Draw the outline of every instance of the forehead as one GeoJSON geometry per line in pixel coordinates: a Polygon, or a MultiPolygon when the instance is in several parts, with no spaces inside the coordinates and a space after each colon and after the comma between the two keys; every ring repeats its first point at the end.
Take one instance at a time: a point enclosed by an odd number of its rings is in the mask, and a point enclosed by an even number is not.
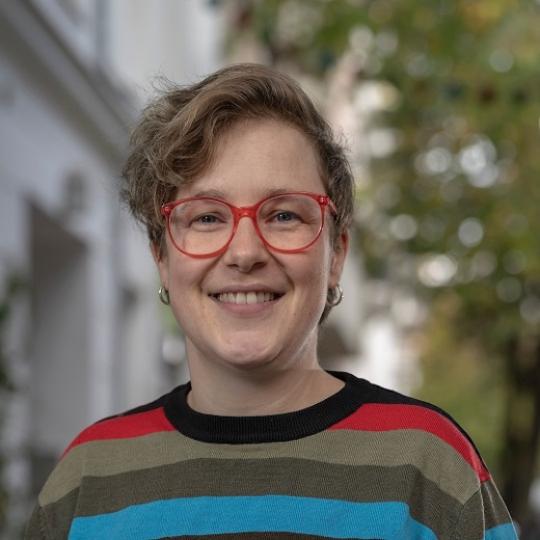
{"type": "Polygon", "coordinates": [[[188,185],[179,189],[178,196],[194,196],[209,193],[236,200],[245,199],[246,203],[278,191],[308,191],[320,193],[326,192],[320,171],[320,162],[313,143],[298,129],[282,121],[266,119],[264,120],[247,120],[239,122],[227,130],[218,141],[213,161],[206,171],[188,185]]]}

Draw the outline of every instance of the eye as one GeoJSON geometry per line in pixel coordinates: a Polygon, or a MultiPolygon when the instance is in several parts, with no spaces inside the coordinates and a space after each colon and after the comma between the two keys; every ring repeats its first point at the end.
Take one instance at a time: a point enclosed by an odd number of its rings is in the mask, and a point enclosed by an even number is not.
{"type": "Polygon", "coordinates": [[[217,216],[209,214],[205,214],[207,215],[203,215],[199,216],[192,220],[192,222],[204,223],[213,224],[218,222],[219,220],[217,216]]]}
{"type": "Polygon", "coordinates": [[[225,217],[221,215],[213,213],[205,213],[194,216],[190,219],[188,223],[188,227],[195,230],[201,230],[212,231],[223,226],[227,221],[225,217]]]}
{"type": "Polygon", "coordinates": [[[300,219],[298,215],[296,213],[289,211],[280,211],[275,213],[272,217],[272,219],[278,222],[289,222],[300,219]]]}

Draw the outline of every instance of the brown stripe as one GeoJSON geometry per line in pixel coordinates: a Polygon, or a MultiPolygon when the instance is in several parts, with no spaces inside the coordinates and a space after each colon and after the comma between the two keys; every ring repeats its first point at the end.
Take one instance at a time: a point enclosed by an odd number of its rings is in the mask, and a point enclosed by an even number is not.
{"type": "Polygon", "coordinates": [[[42,508],[38,507],[34,510],[25,539],[44,538],[68,538],[69,529],[76,510],[79,494],[79,489],[75,489],[65,495],[58,503],[42,508]]]}
{"type": "Polygon", "coordinates": [[[511,523],[511,519],[501,500],[493,500],[492,496],[496,489],[492,482],[488,481],[483,485],[481,490],[477,491],[469,500],[466,504],[459,518],[455,533],[455,538],[466,538],[482,540],[485,536],[485,531],[490,529],[499,525],[511,523]]]}
{"type": "Polygon", "coordinates": [[[439,489],[436,484],[424,478],[415,467],[409,465],[397,467],[366,466],[354,467],[303,460],[283,458],[262,460],[216,460],[202,459],[107,477],[86,477],[80,491],[83,511],[77,513],[80,517],[115,512],[129,506],[147,503],[152,501],[178,498],[212,496],[247,496],[280,495],[361,502],[406,502],[413,518],[431,528],[438,535],[448,538],[462,507],[460,503],[439,489]],[[444,516],[440,516],[440,508],[445,510],[444,516]]]}
{"type": "Polygon", "coordinates": [[[436,483],[446,493],[463,503],[479,488],[475,473],[460,455],[450,446],[436,436],[422,431],[402,430],[381,433],[338,430],[319,434],[294,441],[247,445],[232,445],[204,443],[190,439],[176,432],[162,433],[131,439],[92,442],[73,449],[53,472],[39,498],[41,506],[54,502],[79,485],[82,468],[85,476],[106,476],[196,459],[237,459],[299,458],[321,462],[354,466],[371,465],[379,466],[414,465],[424,477],[436,483]]]}
{"type": "Polygon", "coordinates": [[[507,508],[506,508],[496,486],[492,481],[482,483],[480,494],[482,500],[481,503],[485,510],[485,527],[488,529],[507,522],[511,521],[507,508]]]}

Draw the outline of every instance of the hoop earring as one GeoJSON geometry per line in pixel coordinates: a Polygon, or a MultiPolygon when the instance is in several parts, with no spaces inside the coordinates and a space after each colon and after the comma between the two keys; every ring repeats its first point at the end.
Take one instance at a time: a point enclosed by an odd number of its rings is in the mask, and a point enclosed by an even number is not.
{"type": "Polygon", "coordinates": [[[338,283],[336,286],[328,290],[327,301],[327,305],[330,307],[334,307],[341,303],[344,295],[341,287],[338,283]]]}
{"type": "Polygon", "coordinates": [[[158,295],[161,302],[165,305],[170,305],[170,301],[169,292],[164,286],[161,286],[158,291],[158,295]]]}

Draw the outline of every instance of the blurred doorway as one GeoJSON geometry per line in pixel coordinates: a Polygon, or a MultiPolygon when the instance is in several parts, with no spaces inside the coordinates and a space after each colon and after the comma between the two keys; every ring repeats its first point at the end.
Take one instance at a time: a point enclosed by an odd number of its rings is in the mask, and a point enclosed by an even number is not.
{"type": "Polygon", "coordinates": [[[88,374],[89,296],[87,247],[57,221],[33,205],[30,212],[31,285],[30,362],[31,369],[29,389],[30,394],[31,458],[32,490],[37,493],[57,460],[61,451],[83,424],[87,414],[89,393],[88,374]]]}

